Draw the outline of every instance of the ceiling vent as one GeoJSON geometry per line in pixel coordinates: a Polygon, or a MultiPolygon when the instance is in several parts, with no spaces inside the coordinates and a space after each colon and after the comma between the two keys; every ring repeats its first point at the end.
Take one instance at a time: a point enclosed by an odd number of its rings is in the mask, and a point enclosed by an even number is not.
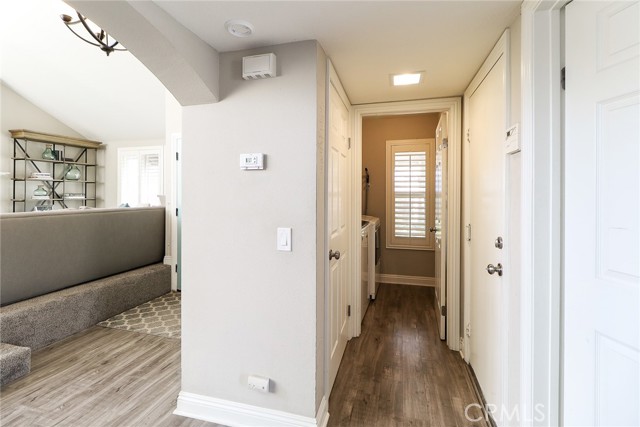
{"type": "Polygon", "coordinates": [[[246,80],[261,79],[276,76],[276,56],[272,53],[267,54],[257,55],[243,57],[242,77],[246,80]]]}

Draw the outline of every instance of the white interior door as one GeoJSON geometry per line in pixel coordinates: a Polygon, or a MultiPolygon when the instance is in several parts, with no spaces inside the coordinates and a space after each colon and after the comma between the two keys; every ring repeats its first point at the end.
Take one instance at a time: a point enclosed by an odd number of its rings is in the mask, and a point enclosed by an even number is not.
{"type": "Polygon", "coordinates": [[[506,59],[503,53],[495,61],[469,99],[470,181],[471,240],[470,244],[471,282],[470,286],[471,308],[471,350],[470,361],[488,404],[501,408],[503,401],[502,383],[503,379],[502,371],[504,348],[503,338],[502,293],[503,279],[499,271],[489,274],[489,265],[499,268],[504,264],[503,251],[495,245],[496,238],[504,236],[505,224],[504,163],[503,144],[505,131],[506,91],[506,59]]]}
{"type": "Polygon", "coordinates": [[[640,426],[640,182],[640,63],[640,8],[638,2],[574,1],[566,7],[566,132],[565,136],[564,301],[564,426],[640,426]]]}
{"type": "Polygon", "coordinates": [[[329,366],[329,393],[332,387],[343,356],[348,338],[348,313],[350,286],[349,275],[350,255],[349,251],[350,195],[350,185],[349,181],[351,160],[348,141],[349,127],[349,115],[347,106],[331,81],[329,92],[329,117],[328,178],[328,201],[327,199],[330,256],[329,254],[329,291],[328,295],[329,311],[329,337],[330,343],[329,366]]]}
{"type": "Polygon", "coordinates": [[[448,144],[447,117],[446,113],[442,113],[436,129],[435,183],[435,246],[436,310],[441,314],[437,317],[439,321],[439,333],[442,340],[446,339],[446,293],[447,237],[448,197],[448,189],[447,148],[448,144]]]}

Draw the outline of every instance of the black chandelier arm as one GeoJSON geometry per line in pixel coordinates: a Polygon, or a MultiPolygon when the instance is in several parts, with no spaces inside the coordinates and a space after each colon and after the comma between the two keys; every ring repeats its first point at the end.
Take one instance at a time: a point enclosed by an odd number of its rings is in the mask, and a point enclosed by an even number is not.
{"type": "MultiPolygon", "coordinates": [[[[103,46],[107,46],[103,41],[96,36],[88,25],[85,21],[85,19],[78,11],[78,16],[80,20],[80,21],[87,31],[99,44],[98,46],[102,47],[103,46]]],[[[100,32],[103,32],[102,28],[100,32]]]]}
{"type": "Polygon", "coordinates": [[[77,33],[68,25],[66,25],[69,30],[76,36],[87,43],[88,43],[97,47],[102,47],[102,46],[84,38],[77,33]]]}

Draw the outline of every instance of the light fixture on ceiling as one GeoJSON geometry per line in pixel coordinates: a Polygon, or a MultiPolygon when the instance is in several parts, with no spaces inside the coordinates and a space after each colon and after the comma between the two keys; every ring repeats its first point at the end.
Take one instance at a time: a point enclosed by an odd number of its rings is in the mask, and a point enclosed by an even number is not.
{"type": "Polygon", "coordinates": [[[60,17],[69,30],[80,39],[90,44],[98,47],[109,56],[110,53],[114,51],[126,51],[127,49],[123,47],[115,47],[120,43],[112,39],[103,29],[99,28],[96,32],[88,25],[89,20],[77,12],[78,20],[73,21],[71,16],[64,14],[60,15],[60,17]],[[75,25],[81,23],[92,39],[92,40],[86,38],[77,33],[71,26],[75,25]]]}
{"type": "Polygon", "coordinates": [[[225,27],[229,33],[234,36],[242,38],[251,36],[254,30],[252,24],[246,21],[240,20],[230,20],[225,23],[225,27]]]}
{"type": "Polygon", "coordinates": [[[416,73],[396,74],[391,76],[391,81],[394,86],[402,86],[420,84],[422,81],[422,77],[425,72],[414,72],[416,73]]]}

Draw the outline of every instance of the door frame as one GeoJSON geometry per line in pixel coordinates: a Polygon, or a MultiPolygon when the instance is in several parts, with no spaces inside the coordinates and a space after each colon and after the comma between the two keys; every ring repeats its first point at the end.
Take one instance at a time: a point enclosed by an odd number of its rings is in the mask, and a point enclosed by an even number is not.
{"type": "Polygon", "coordinates": [[[521,112],[522,199],[521,308],[521,388],[520,409],[522,426],[545,425],[560,425],[562,408],[561,396],[562,314],[561,304],[562,292],[562,185],[562,153],[563,137],[562,90],[560,86],[560,71],[563,65],[562,48],[563,39],[562,10],[569,0],[525,0],[522,6],[521,77],[521,112]]]}
{"type": "MultiPolygon", "coordinates": [[[[447,259],[449,263],[447,270],[447,345],[451,350],[460,351],[460,227],[452,227],[451,224],[460,224],[461,200],[461,158],[462,100],[459,96],[450,98],[430,99],[413,101],[377,103],[352,106],[352,134],[354,134],[352,183],[361,183],[360,175],[362,167],[362,122],[364,117],[382,115],[400,115],[426,113],[437,113],[448,112],[449,121],[449,164],[448,177],[449,207],[447,220],[448,236],[447,259]],[[459,331],[454,333],[450,331],[459,331]]],[[[352,260],[358,260],[360,255],[360,215],[353,215],[353,220],[351,240],[353,253],[352,260]]],[[[362,196],[361,191],[355,191],[352,200],[352,212],[358,213],[362,212],[362,196]]],[[[361,325],[357,315],[350,318],[353,336],[358,336],[361,331],[361,325]]],[[[361,280],[359,269],[355,268],[355,284],[361,280]]],[[[352,297],[352,301],[358,301],[358,289],[353,289],[354,293],[352,297]]]]}

